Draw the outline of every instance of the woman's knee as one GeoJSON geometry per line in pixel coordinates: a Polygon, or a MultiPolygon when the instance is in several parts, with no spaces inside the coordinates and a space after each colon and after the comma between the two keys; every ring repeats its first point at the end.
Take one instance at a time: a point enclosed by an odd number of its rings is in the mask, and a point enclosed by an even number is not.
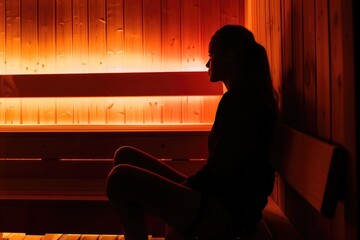
{"type": "Polygon", "coordinates": [[[129,184],[129,178],[134,174],[130,173],[132,172],[132,166],[126,164],[122,164],[114,167],[111,171],[107,177],[106,186],[106,192],[107,196],[109,199],[113,199],[117,198],[117,196],[123,195],[126,190],[126,188],[129,184]]]}
{"type": "Polygon", "coordinates": [[[122,146],[116,150],[114,156],[114,164],[115,166],[122,163],[127,163],[131,158],[131,157],[136,150],[133,147],[129,146],[122,146]]]}

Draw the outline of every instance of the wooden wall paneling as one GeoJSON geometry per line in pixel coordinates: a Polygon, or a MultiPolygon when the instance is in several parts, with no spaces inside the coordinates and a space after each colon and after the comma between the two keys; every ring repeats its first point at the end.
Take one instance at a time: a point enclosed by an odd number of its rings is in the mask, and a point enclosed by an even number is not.
{"type": "Polygon", "coordinates": [[[181,45],[182,47],[181,40],[181,0],[162,0],[162,39],[163,61],[163,65],[166,66],[166,69],[173,70],[180,70],[181,66],[181,45]]]}
{"type": "Polygon", "coordinates": [[[290,80],[293,81],[292,88],[289,93],[289,94],[293,95],[293,102],[291,107],[286,114],[289,118],[288,124],[293,127],[298,129],[302,127],[304,120],[304,114],[303,97],[304,93],[303,86],[303,13],[302,0],[292,0],[292,23],[293,37],[292,35],[293,43],[292,47],[293,53],[293,79],[290,80]]]}
{"type": "Polygon", "coordinates": [[[5,33],[6,29],[5,26],[6,22],[5,7],[5,0],[0,0],[0,73],[6,72],[5,71],[5,60],[6,62],[5,53],[5,33]]]}
{"type": "Polygon", "coordinates": [[[222,94],[222,82],[212,83],[209,81],[207,72],[200,71],[198,72],[154,72],[150,73],[146,72],[126,73],[99,73],[77,74],[52,74],[30,75],[26,74],[22,75],[18,74],[13,76],[1,76],[7,83],[7,97],[17,97],[21,98],[36,97],[42,98],[47,97],[74,97],[129,96],[186,96],[193,95],[197,96],[214,95],[218,96],[222,94]],[[13,86],[16,86],[17,93],[13,86]]]}
{"type": "Polygon", "coordinates": [[[142,26],[143,22],[143,17],[142,0],[124,0],[124,28],[125,46],[126,68],[127,71],[135,71],[143,68],[143,28],[142,26]]]}
{"type": "Polygon", "coordinates": [[[102,72],[106,71],[106,57],[107,53],[106,46],[107,48],[106,41],[106,20],[107,22],[105,10],[106,9],[104,0],[93,0],[89,1],[89,5],[88,9],[89,13],[89,68],[92,72],[95,68],[96,71],[102,72]]]}
{"type": "Polygon", "coordinates": [[[16,73],[20,71],[20,59],[21,55],[20,46],[21,37],[20,32],[20,0],[6,0],[5,5],[6,30],[5,34],[6,48],[6,72],[16,73]]]}
{"type": "Polygon", "coordinates": [[[76,72],[89,72],[90,68],[89,57],[89,35],[88,28],[89,30],[88,8],[89,8],[88,3],[90,1],[84,0],[73,0],[73,61],[74,61],[73,65],[76,72]]]}
{"type": "MultiPolygon", "coordinates": [[[[271,53],[272,63],[271,68],[273,83],[275,90],[280,93],[281,89],[282,75],[283,70],[282,67],[282,43],[281,38],[282,34],[281,23],[281,18],[282,14],[281,9],[281,0],[270,0],[270,26],[271,44],[271,53]]],[[[280,110],[282,105],[279,105],[280,110]]],[[[281,100],[279,103],[281,104],[281,100]]]]}
{"type": "Polygon", "coordinates": [[[293,53],[293,31],[294,33],[292,21],[293,15],[292,9],[293,5],[292,0],[288,1],[284,0],[282,4],[284,10],[282,26],[283,30],[283,36],[282,34],[283,42],[282,48],[283,54],[283,72],[282,91],[281,96],[282,108],[281,115],[282,121],[289,123],[294,118],[290,115],[296,107],[294,74],[293,53]]]}
{"type": "Polygon", "coordinates": [[[201,54],[201,58],[202,64],[206,64],[209,58],[208,51],[208,46],[212,36],[215,32],[217,30],[220,28],[220,0],[202,0],[201,3],[201,54]]]}
{"type": "Polygon", "coordinates": [[[108,71],[124,71],[125,67],[124,46],[124,10],[123,1],[113,0],[107,0],[107,63],[108,71]]]}
{"type": "Polygon", "coordinates": [[[144,70],[149,71],[158,71],[161,67],[162,48],[161,44],[162,42],[161,35],[161,0],[143,0],[143,24],[144,30],[143,28],[144,50],[144,70]]]}
{"type": "MultiPolygon", "coordinates": [[[[258,21],[259,10],[258,7],[258,1],[256,0],[255,1],[251,1],[251,2],[252,3],[248,3],[248,10],[252,11],[251,12],[251,27],[250,29],[253,33],[257,41],[258,30],[261,23],[259,22],[258,21]]],[[[250,2],[250,0],[248,1],[250,2]]]]}
{"type": "Polygon", "coordinates": [[[56,42],[55,35],[55,1],[42,0],[38,0],[38,66],[39,64],[38,71],[40,73],[49,73],[54,72],[56,68],[55,55],[55,40],[56,42]]]}
{"type": "MultiPolygon", "coordinates": [[[[357,160],[355,142],[356,144],[355,133],[356,126],[355,109],[355,96],[354,57],[354,53],[353,30],[353,18],[352,13],[354,12],[352,4],[356,2],[353,1],[329,0],[329,25],[331,38],[330,47],[330,63],[331,85],[331,140],[344,145],[348,153],[348,160],[346,163],[346,199],[344,202],[344,216],[338,215],[334,222],[340,224],[345,220],[344,233],[335,233],[338,234],[344,234],[343,239],[358,239],[358,210],[358,187],[357,160]]],[[[334,231],[339,230],[334,227],[334,231]]]]}
{"type": "Polygon", "coordinates": [[[317,125],[317,135],[326,139],[331,139],[331,128],[330,124],[331,110],[331,102],[330,93],[331,89],[330,87],[331,79],[329,66],[330,62],[329,49],[329,25],[328,19],[329,15],[328,10],[328,0],[316,0],[315,10],[316,18],[315,17],[316,31],[316,40],[315,44],[316,48],[316,93],[316,103],[317,115],[316,119],[317,125]]]}
{"type": "Polygon", "coordinates": [[[262,20],[261,20],[263,25],[261,31],[260,29],[261,35],[260,33],[262,44],[265,48],[267,52],[269,63],[271,67],[274,64],[272,63],[273,57],[271,35],[272,21],[271,23],[270,4],[271,0],[262,1],[262,3],[259,3],[261,13],[259,14],[261,15],[263,14],[262,20]]]}
{"type": "Polygon", "coordinates": [[[72,37],[73,39],[72,32],[72,0],[57,0],[56,3],[56,61],[57,71],[62,72],[72,72],[73,69],[72,64],[73,64],[72,57],[72,37]]]}
{"type": "MultiPolygon", "coordinates": [[[[283,67],[282,63],[283,59],[283,49],[282,38],[284,29],[282,29],[282,18],[285,12],[281,0],[269,0],[269,28],[268,35],[270,35],[270,44],[271,48],[268,52],[268,56],[271,61],[270,68],[273,82],[273,86],[279,94],[279,106],[280,112],[282,109],[281,101],[282,97],[281,93],[282,93],[281,85],[283,81],[283,67]]],[[[274,192],[272,195],[274,199],[280,208],[281,209],[285,209],[284,184],[282,177],[280,175],[276,174],[274,186],[274,192]]]]}
{"type": "MultiPolygon", "coordinates": [[[[315,134],[317,133],[317,112],[316,91],[317,93],[316,84],[316,54],[315,43],[316,39],[315,30],[316,26],[315,21],[315,1],[303,1],[303,34],[304,38],[303,42],[304,52],[304,109],[305,116],[304,127],[308,133],[315,134]]],[[[320,90],[325,92],[325,89],[320,90]]]]}
{"type": "Polygon", "coordinates": [[[245,23],[245,1],[247,0],[239,0],[239,18],[238,22],[240,25],[244,25],[245,23]]]}
{"type": "Polygon", "coordinates": [[[21,71],[28,73],[38,73],[38,9],[37,0],[29,0],[21,2],[21,71]]]}
{"type": "Polygon", "coordinates": [[[200,32],[200,0],[183,0],[181,3],[181,26],[182,58],[182,70],[188,71],[189,70],[199,69],[200,67],[204,69],[205,68],[203,64],[201,64],[201,59],[200,32]]]}
{"type": "Polygon", "coordinates": [[[266,16],[267,18],[266,11],[266,6],[268,6],[268,4],[269,0],[264,1],[262,0],[257,0],[257,5],[256,7],[257,11],[255,20],[257,27],[257,29],[255,33],[256,40],[261,44],[267,49],[268,49],[266,38],[266,27],[267,21],[266,16]]]}
{"type": "Polygon", "coordinates": [[[239,24],[240,16],[240,4],[239,0],[222,0],[221,3],[220,9],[221,11],[221,25],[230,24],[239,24]]]}
{"type": "MultiPolygon", "coordinates": [[[[279,87],[279,98],[280,115],[279,117],[280,121],[286,122],[286,115],[293,101],[290,101],[293,96],[291,93],[291,89],[293,89],[292,72],[293,72],[292,57],[292,2],[287,0],[280,0],[281,16],[281,51],[282,55],[281,60],[282,68],[281,66],[282,72],[281,81],[279,87]]],[[[284,211],[285,209],[285,198],[284,181],[280,175],[276,175],[275,183],[274,187],[278,206],[284,211]]]]}
{"type": "Polygon", "coordinates": [[[332,139],[339,142],[344,142],[344,122],[345,122],[343,114],[344,110],[344,90],[343,86],[345,79],[343,79],[344,75],[344,62],[342,50],[343,39],[342,38],[343,30],[341,26],[341,22],[338,22],[341,15],[341,1],[337,0],[332,0],[329,2],[330,28],[330,32],[332,36],[330,44],[330,58],[331,84],[331,106],[332,110],[331,119],[332,127],[331,125],[332,135],[332,139]]]}
{"type": "Polygon", "coordinates": [[[247,27],[252,31],[256,39],[257,34],[257,30],[258,26],[257,19],[256,19],[258,14],[257,13],[257,1],[249,0],[247,0],[245,4],[246,6],[247,13],[248,13],[246,18],[247,20],[247,27]]]}
{"type": "MultiPolygon", "coordinates": [[[[145,131],[138,131],[96,132],[72,132],[66,131],[56,132],[28,133],[15,133],[9,134],[0,132],[0,140],[4,137],[5,141],[1,142],[3,144],[0,149],[2,157],[6,158],[27,159],[31,158],[42,159],[111,159],[114,153],[119,146],[126,145],[134,146],[162,159],[205,159],[207,155],[207,140],[208,131],[145,131]],[[20,144],[23,148],[17,148],[20,144]]],[[[136,114],[134,110],[127,118],[132,117],[136,114]]]]}
{"type": "Polygon", "coordinates": [[[251,0],[244,0],[244,24],[248,29],[252,30],[254,29],[253,22],[253,6],[253,1],[251,0]]]}
{"type": "Polygon", "coordinates": [[[266,2],[265,0],[263,4],[264,6],[265,20],[264,25],[265,29],[264,27],[265,44],[264,46],[267,50],[269,63],[271,67],[273,65],[272,60],[273,62],[273,54],[272,49],[273,51],[272,42],[272,26],[273,24],[272,19],[272,15],[270,7],[271,7],[271,0],[267,0],[266,2]]]}
{"type": "Polygon", "coordinates": [[[271,0],[266,0],[264,1],[258,0],[258,6],[257,4],[258,9],[258,13],[257,20],[259,27],[257,34],[258,34],[258,40],[267,50],[268,48],[267,33],[268,15],[269,15],[268,11],[269,1],[271,0]]]}

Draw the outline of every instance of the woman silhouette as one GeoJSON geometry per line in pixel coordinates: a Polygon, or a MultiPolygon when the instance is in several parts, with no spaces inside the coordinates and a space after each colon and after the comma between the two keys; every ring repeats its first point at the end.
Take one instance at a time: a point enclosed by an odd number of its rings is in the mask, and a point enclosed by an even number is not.
{"type": "Polygon", "coordinates": [[[155,215],[165,221],[171,230],[167,234],[167,239],[239,239],[252,235],[261,218],[263,209],[267,203],[267,197],[272,193],[274,178],[274,171],[267,162],[267,150],[277,117],[277,95],[273,88],[266,50],[256,42],[252,33],[241,25],[225,25],[215,32],[209,44],[209,60],[206,65],[209,70],[210,82],[222,81],[227,89],[219,102],[213,126],[208,138],[208,156],[206,164],[194,175],[186,176],[146,153],[130,146],[122,146],[116,152],[114,158],[114,166],[107,179],[107,195],[117,212],[126,240],[148,240],[145,222],[145,214],[155,215]]]}

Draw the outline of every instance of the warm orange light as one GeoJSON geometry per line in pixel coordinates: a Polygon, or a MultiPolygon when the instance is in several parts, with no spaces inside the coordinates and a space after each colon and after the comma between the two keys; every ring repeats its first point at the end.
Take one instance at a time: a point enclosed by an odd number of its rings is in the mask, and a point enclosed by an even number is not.
{"type": "Polygon", "coordinates": [[[211,125],[214,119],[216,107],[220,99],[220,96],[144,96],[142,97],[78,97],[16,98],[0,98],[0,127],[1,131],[14,131],[30,129],[35,126],[47,126],[55,129],[58,127],[65,126],[69,129],[73,128],[78,129],[94,126],[110,126],[117,127],[135,125],[162,126],[169,125],[211,125]]]}
{"type": "Polygon", "coordinates": [[[139,1],[135,3],[131,1],[120,3],[103,0],[95,1],[82,0],[78,1],[35,1],[15,0],[5,4],[0,4],[0,75],[58,73],[92,73],[186,71],[205,71],[204,56],[207,56],[207,37],[202,42],[200,29],[191,27],[187,29],[178,22],[171,18],[167,20],[167,13],[180,11],[175,4],[169,4],[167,11],[152,11],[152,6],[161,2],[157,1],[148,5],[139,1]]]}

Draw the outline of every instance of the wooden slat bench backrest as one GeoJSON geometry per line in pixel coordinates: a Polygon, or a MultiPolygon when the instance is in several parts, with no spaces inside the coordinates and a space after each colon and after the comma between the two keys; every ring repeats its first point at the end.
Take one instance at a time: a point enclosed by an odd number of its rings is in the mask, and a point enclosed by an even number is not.
{"type": "Polygon", "coordinates": [[[276,129],[270,152],[270,162],[274,168],[285,181],[289,184],[309,203],[319,212],[325,216],[330,217],[334,215],[337,200],[341,197],[343,188],[345,151],[339,146],[311,136],[282,124],[279,124],[276,129]]]}

